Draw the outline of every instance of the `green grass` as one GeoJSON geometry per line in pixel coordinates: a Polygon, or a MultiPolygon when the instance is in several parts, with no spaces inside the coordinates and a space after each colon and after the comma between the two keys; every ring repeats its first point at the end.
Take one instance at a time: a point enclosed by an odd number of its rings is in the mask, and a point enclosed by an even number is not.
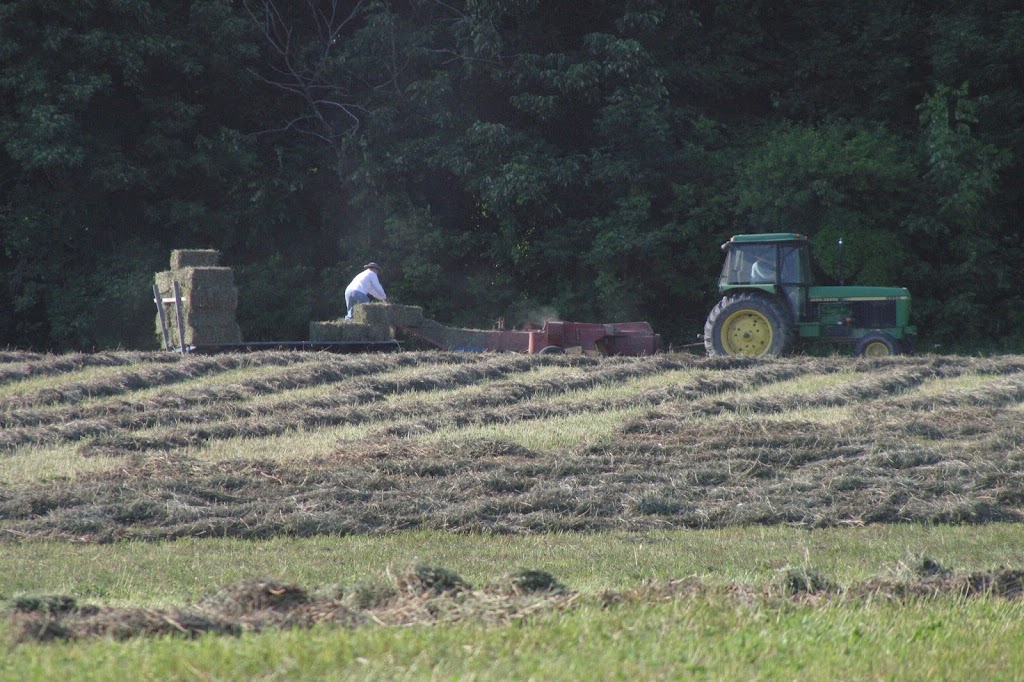
{"type": "Polygon", "coordinates": [[[959,571],[980,571],[1005,566],[1024,567],[1024,526],[1016,524],[989,524],[977,527],[961,526],[884,525],[855,528],[800,530],[782,526],[640,533],[546,534],[532,536],[460,535],[421,531],[382,536],[318,537],[308,539],[274,538],[263,541],[187,539],[170,542],[130,542],[96,546],[42,541],[0,545],[0,599],[23,594],[65,594],[120,605],[164,607],[253,576],[271,577],[307,586],[354,583],[417,563],[448,568],[476,585],[524,567],[547,571],[573,589],[585,592],[627,588],[648,581],[696,576],[711,583],[759,586],[775,581],[790,566],[810,567],[841,585],[871,577],[907,575],[923,555],[959,571]]]}
{"type": "MultiPolygon", "coordinates": [[[[183,639],[149,638],[18,644],[0,654],[0,679],[947,679],[1019,679],[1024,668],[1024,599],[942,596],[899,603],[881,598],[783,598],[779,588],[795,568],[821,576],[843,589],[875,578],[918,582],[924,557],[961,574],[1024,567],[1024,523],[854,525],[874,510],[908,510],[909,518],[1012,519],[1021,507],[1020,375],[1017,359],[917,358],[877,362],[802,358],[726,366],[700,358],[685,362],[623,358],[569,366],[515,356],[473,357],[461,374],[447,356],[424,355],[412,366],[362,365],[362,358],[310,358],[309,371],[277,358],[246,357],[241,367],[184,357],[174,372],[140,370],[139,388],[121,391],[116,379],[132,365],[77,369],[0,386],[11,414],[39,412],[50,418],[40,431],[89,422],[125,406],[166,410],[163,426],[123,426],[124,435],[150,437],[240,425],[198,445],[98,452],[82,446],[109,434],[11,448],[3,453],[0,499],[9,511],[0,524],[0,604],[22,595],[67,595],[86,605],[171,610],[253,577],[276,579],[314,591],[388,580],[417,564],[448,569],[478,587],[524,568],[547,572],[580,595],[569,611],[543,611],[507,626],[471,621],[430,626],[331,628],[183,639]],[[391,534],[243,539],[192,537],[175,541],[101,543],[79,534],[95,519],[119,518],[117,529],[146,538],[148,516],[179,507],[203,511],[194,527],[170,513],[166,522],[200,536],[224,508],[232,520],[283,533],[314,526],[332,531],[368,512],[359,528],[391,534]],[[603,606],[602,594],[677,579],[693,581],[706,589],[603,606]],[[180,420],[169,397],[200,394],[226,398],[257,413],[190,409],[180,420]],[[561,517],[588,518],[604,528],[656,528],[646,532],[556,533],[561,517]],[[825,519],[848,527],[748,526],[760,519],[825,519]],[[399,532],[372,519],[374,513],[428,527],[462,530],[399,532]],[[706,509],[727,526],[712,530],[682,530],[706,509]],[[263,419],[284,426],[265,438],[243,433],[263,419]],[[522,535],[468,534],[479,527],[552,532],[522,535]],[[46,391],[65,388],[72,397],[50,406],[46,391]],[[330,409],[334,420],[304,420],[311,409],[330,409]],[[495,526],[470,525],[463,516],[491,516],[495,526]],[[247,469],[238,463],[259,460],[280,464],[247,469]],[[501,450],[511,442],[532,451],[501,450]],[[271,519],[249,511],[248,501],[271,519]]],[[[0,646],[13,639],[12,624],[0,617],[0,646]]]]}
{"type": "Polygon", "coordinates": [[[738,606],[730,599],[704,596],[665,603],[604,609],[590,605],[568,613],[542,615],[522,626],[490,627],[472,624],[395,629],[369,628],[353,631],[320,628],[312,631],[270,632],[233,639],[206,636],[194,642],[169,639],[16,648],[0,661],[0,677],[23,680],[85,679],[238,680],[259,679],[394,680],[443,679],[648,680],[671,679],[771,679],[842,680],[858,679],[947,680],[1015,679],[1024,664],[1024,609],[1021,604],[982,600],[965,604],[952,600],[902,607],[888,604],[836,607],[773,605],[738,606]]]}
{"type": "Polygon", "coordinates": [[[634,534],[548,535],[525,537],[467,536],[420,532],[380,537],[273,539],[262,542],[209,540],[81,546],[44,542],[0,546],[0,572],[4,595],[65,593],[87,603],[160,607],[177,604],[254,575],[272,576],[311,588],[383,579],[386,572],[418,564],[446,567],[478,585],[524,566],[547,571],[583,595],[579,607],[568,612],[543,613],[517,625],[493,626],[470,622],[441,626],[273,631],[240,637],[207,636],[191,641],[170,638],[17,645],[0,660],[0,679],[639,679],[1012,679],[1024,665],[1024,602],[993,598],[964,599],[945,597],[899,604],[882,600],[842,601],[808,604],[773,598],[748,600],[714,589],[684,597],[600,607],[600,592],[634,588],[646,582],[694,576],[710,587],[736,584],[760,588],[775,584],[788,566],[808,566],[841,586],[871,577],[909,575],[924,555],[961,572],[1024,564],[1024,526],[994,523],[981,527],[886,526],[810,531],[777,527],[634,534]]]}

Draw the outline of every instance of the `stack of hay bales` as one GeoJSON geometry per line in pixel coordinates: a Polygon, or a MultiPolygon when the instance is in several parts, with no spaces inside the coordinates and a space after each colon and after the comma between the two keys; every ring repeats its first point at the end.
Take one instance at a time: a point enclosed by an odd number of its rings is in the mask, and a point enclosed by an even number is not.
{"type": "Polygon", "coordinates": [[[490,331],[449,327],[424,317],[421,307],[416,306],[369,304],[358,304],[353,310],[353,320],[342,319],[310,323],[310,341],[382,341],[403,337],[403,329],[409,330],[412,336],[426,339],[446,349],[459,350],[487,350],[490,331]]]}
{"type": "Polygon", "coordinates": [[[354,307],[352,320],[342,319],[310,323],[310,341],[383,341],[395,339],[395,327],[417,327],[424,321],[422,308],[415,306],[368,304],[360,304],[354,307]]]}
{"type": "MultiPolygon", "coordinates": [[[[165,299],[174,299],[173,282],[177,282],[181,291],[184,328],[184,346],[230,343],[241,343],[241,332],[236,320],[238,293],[231,267],[218,267],[221,252],[211,249],[198,250],[174,250],[171,255],[171,269],[156,274],[155,281],[161,297],[165,299]]],[[[182,341],[179,337],[175,308],[173,304],[163,304],[171,348],[180,347],[182,341]]],[[[162,341],[159,315],[157,321],[157,332],[162,341]]]]}

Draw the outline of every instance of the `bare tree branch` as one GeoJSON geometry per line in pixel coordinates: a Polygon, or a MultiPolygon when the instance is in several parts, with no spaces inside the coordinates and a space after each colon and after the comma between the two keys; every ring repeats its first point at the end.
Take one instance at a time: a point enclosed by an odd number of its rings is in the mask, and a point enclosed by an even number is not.
{"type": "Polygon", "coordinates": [[[345,30],[357,19],[367,0],[306,0],[308,15],[304,18],[314,34],[303,39],[300,30],[301,21],[292,22],[287,18],[276,0],[243,0],[243,5],[275,60],[264,67],[270,76],[251,69],[254,76],[268,85],[299,98],[307,112],[278,128],[261,132],[298,132],[311,135],[332,145],[359,129],[361,121],[358,114],[367,111],[346,102],[353,97],[340,85],[331,81],[330,66],[334,51],[345,30]],[[330,112],[342,112],[341,118],[330,112]]]}

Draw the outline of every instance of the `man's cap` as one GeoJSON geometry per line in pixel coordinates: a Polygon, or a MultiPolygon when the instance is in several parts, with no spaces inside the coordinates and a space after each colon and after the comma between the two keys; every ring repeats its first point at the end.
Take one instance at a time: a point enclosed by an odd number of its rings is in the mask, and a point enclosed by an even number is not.
{"type": "Polygon", "coordinates": [[[381,270],[381,266],[374,262],[370,262],[365,265],[364,264],[364,269],[374,269],[381,270]]]}

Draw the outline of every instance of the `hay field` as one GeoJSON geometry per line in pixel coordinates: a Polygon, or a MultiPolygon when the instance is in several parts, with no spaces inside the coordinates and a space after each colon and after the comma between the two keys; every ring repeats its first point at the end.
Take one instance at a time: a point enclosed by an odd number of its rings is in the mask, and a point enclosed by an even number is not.
{"type": "MultiPolygon", "coordinates": [[[[689,529],[827,529],[831,533],[908,524],[1017,526],[1024,512],[1024,356],[983,358],[924,356],[877,359],[795,357],[758,361],[665,354],[644,358],[425,352],[357,355],[287,352],[192,356],[163,353],[109,353],[59,356],[0,351],[0,550],[26,561],[76,561],[63,547],[113,547],[110,561],[123,564],[138,543],[306,540],[343,537],[398,538],[410,531],[474,538],[598,537],[580,541],[595,558],[621,541],[689,529]]],[[[1024,569],[976,563],[961,536],[949,537],[965,570],[916,554],[898,570],[863,568],[843,584],[805,564],[759,560],[720,568],[718,576],[764,564],[774,572],[770,585],[679,576],[617,590],[582,593],[563,585],[559,577],[527,566],[474,586],[443,567],[415,565],[376,580],[327,588],[253,576],[203,595],[155,603],[152,589],[126,593],[121,604],[97,604],[76,594],[3,594],[8,630],[18,642],[251,633],[334,626],[342,629],[540,622],[584,628],[655,612],[665,604],[715,605],[711,615],[759,605],[739,628],[756,627],[757,609],[788,613],[778,600],[825,611],[827,619],[872,628],[875,604],[937,598],[929,614],[977,596],[983,603],[963,628],[982,637],[990,597],[1012,604],[1000,617],[1016,623],[990,642],[997,649],[1017,639],[1024,569]]],[[[736,552],[758,553],[787,540],[779,535],[737,540],[736,552]]],[[[926,661],[931,654],[908,640],[907,648],[883,659],[882,674],[908,656],[926,661]]],[[[719,664],[761,665],[742,652],[719,664]]],[[[32,669],[25,652],[11,670],[18,675],[32,669]]],[[[1014,563],[1018,555],[1001,544],[994,555],[1014,563]]],[[[689,642],[686,628],[673,630],[677,646],[689,642]]],[[[558,653],[560,664],[575,670],[573,654],[558,653]]],[[[767,631],[768,639],[793,636],[785,629],[767,631]]],[[[872,634],[885,642],[900,625],[872,634]]],[[[674,537],[665,547],[704,541],[674,537]]],[[[59,666],[59,654],[45,655],[48,665],[59,666]]],[[[902,550],[886,547],[887,562],[902,550]]],[[[396,670],[381,661],[384,678],[396,670]]],[[[276,651],[276,634],[265,645],[276,651]]]]}
{"type": "Polygon", "coordinates": [[[637,359],[426,352],[365,355],[272,352],[204,357],[156,353],[114,353],[62,357],[8,352],[0,355],[0,543],[45,537],[83,542],[191,537],[266,537],[390,533],[410,529],[512,533],[721,527],[756,524],[825,527],[898,522],[969,523],[1022,520],[1024,502],[1024,357],[900,357],[877,360],[799,357],[763,361],[712,359],[675,353],[637,359]]]}

